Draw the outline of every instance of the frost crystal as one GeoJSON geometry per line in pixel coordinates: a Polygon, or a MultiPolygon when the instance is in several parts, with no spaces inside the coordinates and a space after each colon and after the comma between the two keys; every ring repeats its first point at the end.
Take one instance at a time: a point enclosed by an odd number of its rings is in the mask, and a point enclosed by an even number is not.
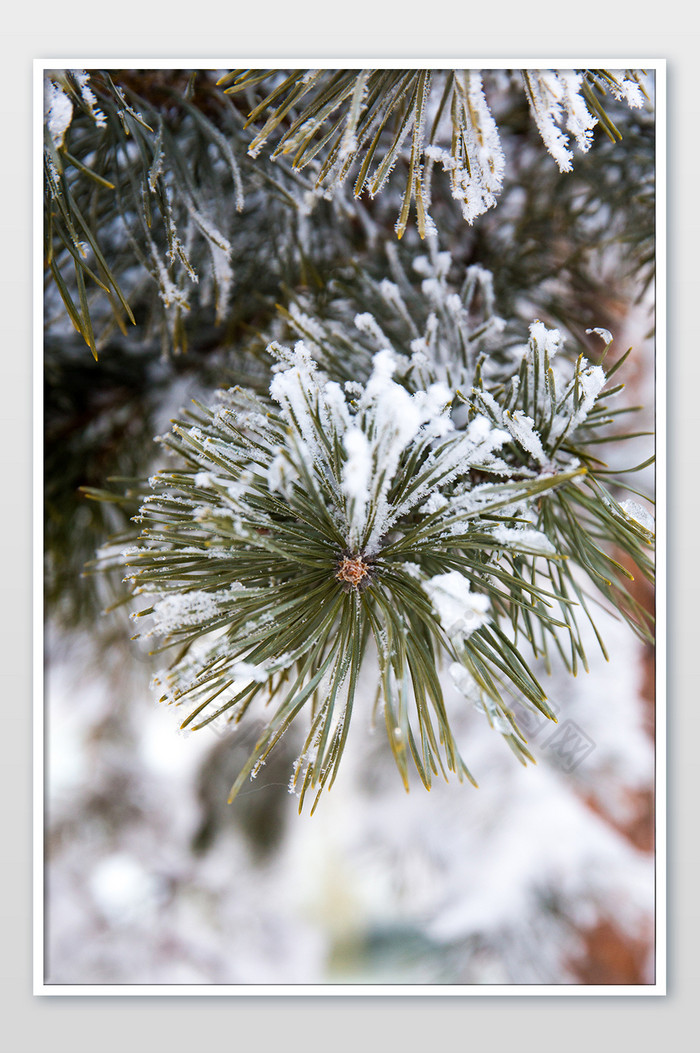
{"type": "Polygon", "coordinates": [[[496,194],[501,190],[505,161],[496,125],[484,95],[481,74],[476,71],[455,71],[454,77],[455,91],[454,116],[458,118],[461,135],[457,139],[459,146],[450,151],[432,144],[425,149],[425,156],[432,162],[439,161],[442,167],[449,175],[453,197],[462,203],[463,216],[469,223],[496,204],[496,194]]]}
{"type": "Polygon", "coordinates": [[[527,452],[531,454],[540,465],[545,465],[548,459],[540,439],[535,430],[535,422],[528,416],[519,410],[512,414],[504,414],[503,422],[511,434],[527,452]]]}
{"type": "MultiPolygon", "coordinates": [[[[184,626],[195,626],[206,622],[221,612],[221,594],[201,591],[193,591],[188,593],[169,595],[157,602],[154,607],[154,632],[165,636],[184,626]]],[[[231,597],[230,591],[227,596],[230,603],[231,597]]]]}
{"type": "Polygon", "coordinates": [[[73,70],[73,76],[79,88],[81,96],[89,111],[91,116],[98,127],[105,127],[107,122],[104,113],[99,109],[95,95],[89,85],[90,75],[85,71],[81,71],[73,70]]]}
{"type": "Polygon", "coordinates": [[[73,115],[73,105],[69,97],[55,81],[47,80],[45,88],[45,110],[47,125],[53,144],[57,149],[63,146],[66,131],[70,125],[73,115]]]}
{"type": "Polygon", "coordinates": [[[644,102],[644,94],[638,82],[632,78],[624,77],[616,84],[611,84],[611,91],[614,96],[619,99],[624,99],[631,108],[639,108],[643,106],[644,102]]]}
{"type": "Polygon", "coordinates": [[[592,130],[598,120],[589,111],[581,94],[583,75],[572,71],[525,71],[524,76],[531,109],[546,148],[557,163],[561,171],[571,171],[573,155],[569,147],[570,143],[562,128],[563,124],[574,137],[579,148],[585,153],[592,143],[592,130]]]}

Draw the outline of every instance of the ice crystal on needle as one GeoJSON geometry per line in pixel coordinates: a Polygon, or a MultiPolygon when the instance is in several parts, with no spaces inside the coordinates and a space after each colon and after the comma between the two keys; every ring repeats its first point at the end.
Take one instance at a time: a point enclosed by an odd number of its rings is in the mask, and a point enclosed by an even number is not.
{"type": "MultiPolygon", "coordinates": [[[[309,165],[316,177],[316,185],[328,194],[337,193],[354,167],[354,196],[366,191],[373,197],[382,190],[400,158],[408,160],[408,176],[395,230],[400,238],[405,232],[411,205],[415,207],[418,231],[422,238],[436,231],[429,212],[433,166],[438,162],[449,177],[452,196],[460,202],[463,216],[470,223],[495,205],[503,183],[505,156],[484,87],[482,70],[421,70],[263,71],[242,69],[226,74],[219,82],[229,94],[256,88],[270,76],[279,82],[250,112],[248,122],[264,121],[248,146],[249,155],[256,157],[270,138],[279,136],[271,157],[292,154],[295,169],[309,165]]],[[[563,172],[572,169],[571,136],[582,153],[591,147],[593,130],[604,112],[601,97],[607,91],[633,108],[642,105],[645,95],[638,75],[632,71],[520,70],[533,116],[545,146],[563,172]]]]}

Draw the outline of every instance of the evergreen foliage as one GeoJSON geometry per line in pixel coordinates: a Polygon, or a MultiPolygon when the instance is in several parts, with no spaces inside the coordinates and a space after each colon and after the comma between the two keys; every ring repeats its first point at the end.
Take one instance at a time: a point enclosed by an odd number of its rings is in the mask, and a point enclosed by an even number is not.
{"type": "MultiPolygon", "coordinates": [[[[356,197],[367,191],[374,197],[383,187],[410,136],[407,177],[395,233],[403,236],[413,201],[420,238],[436,229],[429,213],[433,165],[438,162],[449,175],[452,198],[459,200],[464,218],[470,222],[494,205],[502,184],[505,159],[494,120],[485,95],[480,70],[296,70],[287,75],[284,71],[234,70],[219,81],[228,94],[248,90],[253,105],[246,125],[266,119],[248,147],[254,157],[273,134],[279,138],[272,157],[291,155],[293,168],[300,169],[321,155],[316,185],[332,192],[356,169],[353,190],[356,197]],[[254,93],[264,85],[273,88],[259,100],[254,93]]],[[[600,121],[612,140],[621,136],[602,104],[606,93],[640,107],[643,97],[637,73],[627,70],[621,78],[606,70],[565,72],[521,70],[522,83],[542,140],[562,172],[572,168],[569,132],[582,152],[590,148],[592,128],[600,121]]]]}
{"type": "MultiPolygon", "coordinates": [[[[327,232],[336,210],[318,208],[314,226],[304,225],[310,181],[283,164],[252,163],[245,152],[248,140],[242,131],[243,119],[206,71],[126,71],[58,71],[48,79],[45,139],[45,256],[48,278],[71,322],[95,356],[121,335],[128,347],[145,346],[161,353],[187,351],[192,330],[197,329],[197,346],[235,335],[237,328],[268,310],[280,281],[303,281],[309,256],[315,267],[328,265],[337,253],[349,253],[351,245],[327,232]],[[235,273],[235,281],[254,295],[231,304],[235,273]]],[[[48,299],[49,310],[59,310],[56,294],[48,299]]]]}
{"type": "Polygon", "coordinates": [[[653,525],[628,474],[606,466],[607,445],[646,434],[622,426],[631,408],[621,399],[624,354],[608,363],[613,318],[599,261],[607,254],[624,272],[636,297],[653,279],[653,123],[644,109],[644,77],[635,71],[327,71],[236,70],[219,78],[205,71],[56,71],[47,79],[46,202],[48,450],[71,435],[71,455],[49,459],[49,597],[70,612],[75,569],[102,531],[118,530],[91,569],[124,573],[157,648],[174,656],[159,678],[162,700],[189,707],[183,727],[241,720],[263,702],[268,720],[232,791],[258,769],[293,721],[306,721],[307,733],[289,785],[301,798],[333,784],[345,744],[362,667],[377,663],[377,708],[405,787],[412,765],[427,789],[438,774],[472,778],[460,753],[441,687],[447,674],[525,763],[531,756],[512,701],[554,717],[533,664],[556,650],[572,673],[588,666],[580,627],[603,602],[649,639],[651,620],[628,589],[634,573],[652,578],[653,525]],[[184,378],[199,398],[160,439],[169,459],[143,483],[153,457],[143,439],[184,378]],[[70,502],[83,449],[83,491],[101,512],[75,536],[70,502]],[[540,137],[562,172],[572,166],[571,138],[586,156],[564,177],[533,142],[540,137]],[[432,184],[436,162],[450,177],[432,184]],[[592,143],[597,124],[610,141],[592,143]],[[517,169],[506,163],[516,143],[517,169]]]}

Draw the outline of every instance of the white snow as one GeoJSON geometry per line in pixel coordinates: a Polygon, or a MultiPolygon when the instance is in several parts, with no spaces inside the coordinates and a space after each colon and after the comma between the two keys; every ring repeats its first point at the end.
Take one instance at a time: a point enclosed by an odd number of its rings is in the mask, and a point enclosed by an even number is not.
{"type": "Polygon", "coordinates": [[[372,468],[372,454],[369,441],[363,431],[357,427],[352,427],[346,433],[343,440],[347,456],[342,472],[342,489],[351,500],[350,530],[352,541],[358,543],[365,523],[365,510],[369,499],[372,468]]]}
{"type": "Polygon", "coordinates": [[[47,124],[54,146],[58,149],[63,146],[66,132],[71,122],[73,114],[73,105],[69,97],[58,83],[48,78],[45,83],[45,112],[47,124]]]}
{"type": "Polygon", "coordinates": [[[272,493],[279,492],[286,496],[289,495],[291,485],[298,477],[298,473],[287,457],[281,450],[273,459],[270,464],[267,474],[267,479],[269,488],[272,493]]]}
{"type": "Polygon", "coordinates": [[[545,534],[540,531],[524,527],[508,527],[503,524],[499,524],[490,531],[496,541],[510,548],[539,555],[554,556],[557,551],[545,534]]]}
{"type": "Polygon", "coordinates": [[[595,327],[590,329],[586,329],[586,334],[597,334],[603,341],[607,345],[611,344],[613,340],[612,335],[608,329],[600,327],[595,327]]]}
{"type": "Polygon", "coordinates": [[[468,579],[455,570],[444,574],[434,576],[424,582],[422,587],[429,597],[440,622],[448,637],[461,642],[489,621],[488,615],[489,605],[488,598],[484,595],[472,593],[468,579]]]}
{"type": "Polygon", "coordinates": [[[636,501],[629,499],[621,502],[620,505],[625,515],[640,525],[646,531],[650,534],[653,534],[655,530],[655,524],[653,516],[636,501]]]}

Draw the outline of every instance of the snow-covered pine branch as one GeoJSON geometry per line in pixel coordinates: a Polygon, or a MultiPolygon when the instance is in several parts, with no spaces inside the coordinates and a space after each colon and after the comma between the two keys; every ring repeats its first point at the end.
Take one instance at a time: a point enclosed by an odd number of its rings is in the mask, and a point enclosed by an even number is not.
{"type": "MultiPolygon", "coordinates": [[[[313,71],[235,70],[221,78],[219,84],[233,96],[248,89],[258,93],[257,103],[248,114],[248,125],[266,118],[249,145],[249,153],[257,158],[269,139],[277,139],[271,157],[291,156],[293,168],[310,167],[318,187],[330,194],[337,193],[352,171],[356,198],[366,191],[373,197],[382,189],[399,161],[406,158],[408,166],[396,230],[399,237],[404,235],[411,203],[415,207],[417,227],[421,238],[436,231],[429,212],[433,166],[438,162],[449,176],[452,196],[460,202],[463,216],[470,223],[495,205],[501,188],[506,160],[483,82],[484,70],[451,70],[317,70],[313,71]]],[[[619,135],[604,106],[606,92],[631,107],[642,107],[647,93],[641,71],[578,70],[520,70],[530,110],[544,144],[562,172],[572,170],[573,142],[582,153],[591,148],[594,128],[601,122],[608,135],[619,135]]]]}
{"type": "MultiPolygon", "coordinates": [[[[292,348],[273,341],[268,350],[276,361],[267,400],[239,388],[221,392],[213,407],[199,406],[164,439],[176,463],[153,476],[139,518],[145,529],[123,558],[135,594],[152,600],[136,617],[152,616],[150,634],[185,651],[165,675],[163,699],[191,707],[183,725],[202,726],[214,720],[239,720],[255,699],[276,699],[274,713],[234,788],[264,760],[291,722],[307,710],[309,730],[292,783],[302,796],[332,783],[348,732],[357,678],[365,661],[377,662],[390,747],[407,787],[409,759],[428,788],[437,769],[471,778],[452,734],[437,672],[443,661],[473,687],[472,695],[522,759],[530,756],[509,704],[514,696],[551,717],[544,689],[528,670],[527,647],[543,652],[568,637],[572,668],[586,660],[577,626],[577,607],[589,615],[580,587],[581,572],[645,631],[599,545],[601,536],[622,547],[647,571],[648,526],[609,493],[585,444],[611,424],[600,398],[608,377],[601,366],[565,359],[560,334],[534,321],[527,345],[496,361],[489,373],[455,351],[453,370],[444,369],[455,316],[468,339],[467,310],[474,282],[463,282],[461,297],[446,280],[450,260],[441,257],[426,269],[422,295],[432,304],[452,300],[447,331],[438,339],[444,312],[431,312],[434,339],[421,341],[421,371],[412,371],[417,329],[394,285],[382,291],[406,326],[393,328],[393,347],[373,350],[367,377],[343,384],[330,378],[301,339],[292,348]]],[[[358,322],[371,343],[386,336],[369,315],[358,322]]],[[[329,342],[347,341],[336,321],[329,342]]],[[[321,347],[325,329],[314,330],[321,347]]]]}

